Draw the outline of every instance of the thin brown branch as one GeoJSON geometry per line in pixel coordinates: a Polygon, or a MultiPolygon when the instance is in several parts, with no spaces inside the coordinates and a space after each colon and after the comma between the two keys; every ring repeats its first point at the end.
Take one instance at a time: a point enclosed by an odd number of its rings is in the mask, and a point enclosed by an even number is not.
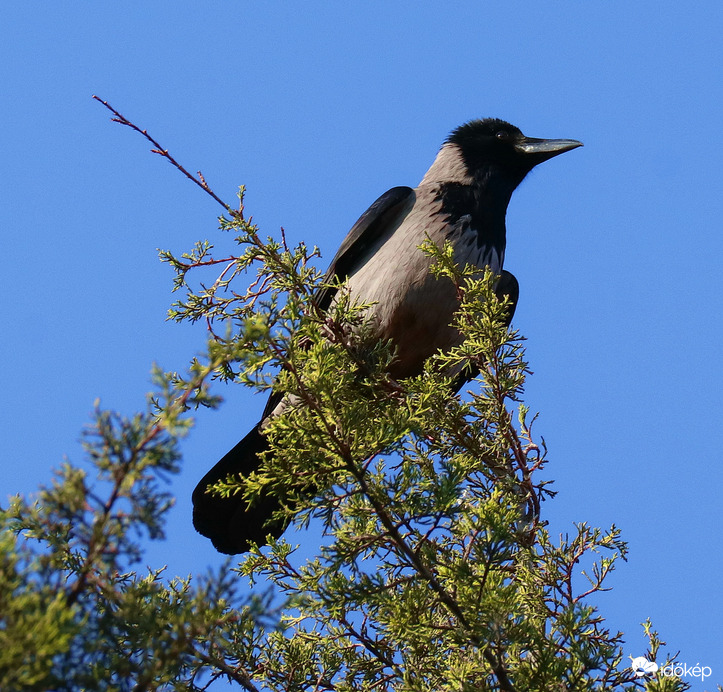
{"type": "Polygon", "coordinates": [[[349,462],[349,470],[355,477],[362,491],[374,507],[376,514],[394,542],[417,572],[437,594],[440,600],[468,633],[473,642],[481,648],[482,652],[498,681],[501,690],[508,692],[514,692],[514,688],[503,665],[497,658],[489,645],[485,645],[474,633],[459,605],[440,583],[432,572],[398,532],[386,508],[375,496],[367,484],[363,474],[359,473],[353,462],[349,462]]]}
{"type": "Polygon", "coordinates": [[[380,661],[388,668],[392,670],[399,680],[405,679],[403,672],[392,658],[388,657],[377,645],[375,641],[366,634],[363,629],[357,630],[348,620],[343,613],[339,619],[342,624],[346,627],[348,632],[360,642],[363,647],[380,661]]]}
{"type": "Polygon", "coordinates": [[[197,649],[194,652],[199,659],[208,665],[214,667],[224,675],[236,682],[248,692],[259,692],[259,688],[254,684],[250,676],[243,671],[234,668],[230,666],[223,660],[209,656],[197,649]]]}
{"type": "Polygon", "coordinates": [[[144,129],[142,129],[124,116],[107,102],[96,95],[91,97],[100,103],[115,115],[111,120],[125,126],[129,127],[140,134],[153,145],[151,151],[165,158],[177,169],[190,180],[201,188],[223,207],[225,211],[237,215],[242,213],[242,210],[234,210],[213,192],[200,171],[197,172],[197,177],[191,174],[156,140],[144,129]]]}

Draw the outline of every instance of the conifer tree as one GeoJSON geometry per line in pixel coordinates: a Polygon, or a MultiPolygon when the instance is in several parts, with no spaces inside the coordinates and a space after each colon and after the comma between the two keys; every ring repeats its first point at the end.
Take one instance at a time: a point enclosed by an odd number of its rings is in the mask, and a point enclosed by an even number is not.
{"type": "MultiPolygon", "coordinates": [[[[495,298],[493,274],[453,264],[451,249],[427,244],[421,249],[434,257],[437,280],[454,282],[461,301],[455,324],[467,336],[462,346],[429,359],[421,376],[395,382],[387,373],[393,349],[368,337],[364,306],[352,304],[343,293],[326,314],[318,311],[314,295],[323,284],[315,249],[263,236],[244,213],[242,188],[237,209],[224,205],[220,232],[233,235],[236,250],[219,258],[212,243],[204,240],[180,257],[166,250],[160,256],[175,272],[174,290],[182,293],[169,312],[172,320],[204,323],[210,332],[205,356],[193,358],[186,374],[153,371],[154,390],[143,412],[129,417],[98,409],[85,435],[86,468],[64,464],[34,498],[15,497],[0,514],[0,690],[200,690],[223,678],[246,690],[411,691],[685,690],[688,684],[672,676],[636,675],[624,653],[622,633],[610,630],[589,597],[601,590],[627,549],[616,526],[603,531],[580,521],[568,536],[552,537],[545,526],[545,504],[555,494],[540,473],[549,460],[523,396],[528,369],[521,335],[505,327],[506,305],[495,298]],[[164,516],[172,499],[159,481],[175,474],[181,461],[179,441],[190,429],[194,408],[219,406],[214,380],[286,394],[293,403],[266,428],[271,447],[260,470],[249,478],[228,477],[214,492],[243,493],[250,503],[263,491],[281,498],[283,515],[296,527],[312,524],[306,533],[289,529],[283,538],[242,558],[240,563],[192,580],[167,576],[162,568],[137,572],[143,552],[163,537],[164,516]],[[321,545],[312,559],[300,559],[293,544],[308,541],[321,545]],[[458,397],[451,384],[460,372],[478,373],[458,397]],[[273,586],[272,592],[249,590],[252,584],[273,586]]],[[[191,176],[154,140],[114,110],[115,120],[142,132],[163,155],[212,195],[203,177],[191,176]]],[[[647,661],[671,663],[649,623],[647,661]]]]}

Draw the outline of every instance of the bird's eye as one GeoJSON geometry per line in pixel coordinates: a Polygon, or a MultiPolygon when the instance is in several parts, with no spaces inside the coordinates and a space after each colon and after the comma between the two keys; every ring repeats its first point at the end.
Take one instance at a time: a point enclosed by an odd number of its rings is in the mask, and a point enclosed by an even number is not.
{"type": "Polygon", "coordinates": [[[497,132],[495,136],[498,140],[503,141],[508,141],[510,138],[510,133],[506,131],[502,130],[497,132]]]}

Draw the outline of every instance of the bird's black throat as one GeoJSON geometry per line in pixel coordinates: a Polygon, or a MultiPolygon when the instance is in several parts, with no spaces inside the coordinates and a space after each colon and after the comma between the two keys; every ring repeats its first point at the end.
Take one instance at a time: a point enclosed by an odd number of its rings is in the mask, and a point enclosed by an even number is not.
{"type": "Polygon", "coordinates": [[[465,225],[475,232],[478,248],[494,248],[501,257],[504,253],[506,245],[506,211],[514,187],[506,190],[509,186],[499,185],[494,182],[494,176],[485,180],[486,184],[474,184],[470,185],[454,182],[440,184],[437,196],[448,224],[450,228],[456,228],[466,216],[465,225]]]}

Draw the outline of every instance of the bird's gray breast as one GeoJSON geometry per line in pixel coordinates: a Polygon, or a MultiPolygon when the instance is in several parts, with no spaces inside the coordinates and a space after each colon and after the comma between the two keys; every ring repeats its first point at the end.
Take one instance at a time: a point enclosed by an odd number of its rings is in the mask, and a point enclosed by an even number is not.
{"type": "Polygon", "coordinates": [[[453,244],[456,264],[463,266],[468,263],[481,267],[489,266],[498,274],[502,269],[503,257],[501,252],[479,240],[479,234],[471,225],[471,215],[463,215],[454,220],[444,213],[435,195],[423,195],[418,187],[416,201],[409,213],[396,220],[349,274],[347,285],[353,300],[359,303],[375,303],[370,309],[370,317],[376,327],[378,338],[392,340],[397,350],[397,361],[390,374],[395,377],[405,377],[420,373],[424,360],[440,349],[445,350],[460,342],[459,332],[450,326],[458,303],[454,284],[447,278],[435,278],[430,272],[433,260],[418,248],[428,238],[441,247],[447,239],[453,244]]]}

